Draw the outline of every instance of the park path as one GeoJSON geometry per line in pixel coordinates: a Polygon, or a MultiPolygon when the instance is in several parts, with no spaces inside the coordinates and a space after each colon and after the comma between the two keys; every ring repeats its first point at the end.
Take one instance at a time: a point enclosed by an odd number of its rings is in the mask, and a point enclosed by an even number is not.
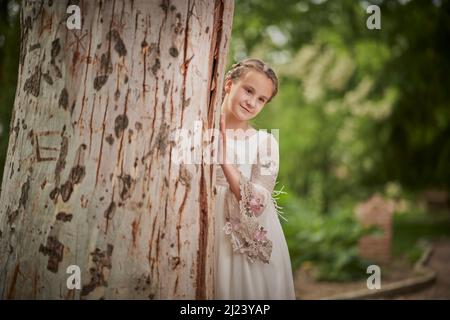
{"type": "Polygon", "coordinates": [[[450,239],[440,240],[433,243],[433,252],[426,266],[436,271],[436,282],[429,287],[418,292],[403,295],[395,297],[395,299],[450,299],[450,239]]]}

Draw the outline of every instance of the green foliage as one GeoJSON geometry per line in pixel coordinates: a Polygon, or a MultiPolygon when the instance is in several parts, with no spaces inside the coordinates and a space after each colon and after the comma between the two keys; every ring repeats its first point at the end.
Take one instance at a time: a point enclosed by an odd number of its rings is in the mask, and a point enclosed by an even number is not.
{"type": "Polygon", "coordinates": [[[258,119],[268,128],[281,128],[280,136],[283,150],[290,149],[283,155],[282,162],[294,155],[300,165],[297,171],[293,165],[286,165],[280,175],[289,177],[299,195],[310,196],[311,184],[321,184],[322,211],[326,212],[333,204],[331,199],[338,199],[350,189],[362,190],[363,195],[383,186],[391,181],[397,181],[409,190],[420,190],[432,186],[449,190],[450,172],[447,167],[450,162],[450,92],[447,87],[450,80],[450,46],[447,40],[450,35],[450,2],[398,1],[379,2],[382,16],[382,30],[376,31],[366,29],[365,1],[284,1],[272,3],[261,0],[249,0],[236,2],[230,60],[250,56],[263,58],[274,66],[281,77],[280,94],[266,109],[275,109],[258,119]],[[345,179],[333,177],[335,171],[347,173],[345,179]]]}
{"type": "Polygon", "coordinates": [[[343,209],[335,212],[329,216],[324,216],[311,209],[309,204],[303,201],[290,199],[289,204],[286,208],[289,213],[287,216],[288,222],[283,224],[283,228],[286,235],[291,256],[293,268],[296,269],[301,266],[312,265],[316,279],[323,280],[344,281],[361,278],[366,276],[366,269],[369,263],[358,256],[357,247],[357,243],[361,236],[368,234],[377,234],[379,231],[373,228],[363,228],[356,220],[350,209],[343,209]]]}

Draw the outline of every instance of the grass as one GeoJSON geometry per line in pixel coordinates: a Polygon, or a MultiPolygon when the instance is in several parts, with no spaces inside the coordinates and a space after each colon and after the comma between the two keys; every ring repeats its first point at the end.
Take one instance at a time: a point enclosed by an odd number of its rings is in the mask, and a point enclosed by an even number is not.
{"type": "Polygon", "coordinates": [[[421,242],[425,240],[434,240],[443,237],[450,237],[450,216],[449,212],[437,212],[429,213],[421,211],[398,214],[400,213],[395,214],[393,218],[393,241],[392,245],[393,255],[396,257],[406,257],[412,264],[420,258],[422,251],[421,242]]]}

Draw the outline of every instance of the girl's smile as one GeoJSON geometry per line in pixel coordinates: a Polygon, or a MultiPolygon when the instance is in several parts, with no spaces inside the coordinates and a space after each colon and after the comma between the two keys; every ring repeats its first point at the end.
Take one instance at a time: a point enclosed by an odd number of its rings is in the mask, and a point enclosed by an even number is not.
{"type": "Polygon", "coordinates": [[[251,113],[250,111],[241,105],[242,108],[248,112],[251,113]]]}

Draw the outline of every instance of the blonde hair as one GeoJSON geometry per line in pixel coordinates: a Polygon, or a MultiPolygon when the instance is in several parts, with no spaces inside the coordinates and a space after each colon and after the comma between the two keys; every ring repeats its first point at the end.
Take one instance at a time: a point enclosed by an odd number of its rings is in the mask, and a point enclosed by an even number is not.
{"type": "Polygon", "coordinates": [[[230,70],[226,73],[225,82],[230,79],[234,84],[238,80],[250,70],[252,69],[260,72],[264,74],[273,82],[274,88],[272,95],[267,102],[270,102],[275,95],[277,94],[278,90],[278,79],[276,73],[263,61],[259,59],[252,58],[248,58],[240,61],[232,65],[230,70]]]}

